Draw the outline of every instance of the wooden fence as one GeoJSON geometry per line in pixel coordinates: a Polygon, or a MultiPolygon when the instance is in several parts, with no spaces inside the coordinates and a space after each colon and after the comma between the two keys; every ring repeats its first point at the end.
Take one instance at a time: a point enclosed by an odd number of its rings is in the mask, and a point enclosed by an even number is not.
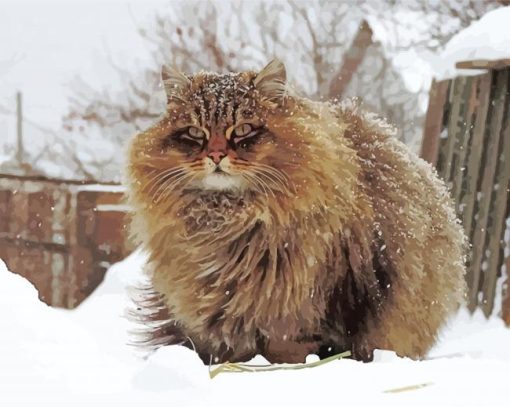
{"type": "Polygon", "coordinates": [[[50,305],[67,308],[74,308],[90,294],[102,280],[105,272],[111,263],[121,260],[129,253],[130,247],[127,242],[125,230],[125,208],[122,204],[123,189],[118,185],[108,185],[76,181],[58,180],[41,177],[24,177],[8,175],[0,175],[0,256],[12,271],[23,275],[35,285],[41,299],[50,305]]]}
{"type": "MultiPolygon", "coordinates": [[[[505,255],[505,232],[509,215],[510,145],[510,60],[497,61],[468,61],[457,64],[457,68],[470,69],[485,69],[482,74],[460,77],[440,82],[433,82],[431,90],[422,148],[422,157],[435,165],[439,174],[450,186],[457,210],[471,243],[467,275],[469,308],[472,312],[479,306],[487,317],[493,312],[495,299],[502,293],[497,291],[497,282],[502,273],[505,255]]],[[[510,324],[510,297],[504,293],[503,304],[503,318],[510,324]]],[[[510,262],[507,258],[507,271],[510,262]]]]}

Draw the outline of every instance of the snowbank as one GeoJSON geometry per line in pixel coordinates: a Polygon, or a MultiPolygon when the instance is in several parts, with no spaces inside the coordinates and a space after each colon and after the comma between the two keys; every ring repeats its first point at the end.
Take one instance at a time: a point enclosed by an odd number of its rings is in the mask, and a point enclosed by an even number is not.
{"type": "MultiPolygon", "coordinates": [[[[8,271],[0,259],[0,299],[1,319],[3,328],[0,337],[0,406],[24,405],[57,406],[63,405],[91,406],[94,401],[108,400],[134,406],[143,403],[154,389],[167,391],[163,400],[167,400],[173,390],[200,383],[199,375],[194,374],[198,367],[203,375],[202,382],[208,380],[207,371],[196,356],[187,349],[178,347],[166,350],[146,363],[134,357],[131,350],[125,344],[126,333],[121,331],[126,325],[120,314],[126,303],[122,293],[105,284],[96,295],[95,301],[89,301],[75,313],[53,309],[38,300],[36,289],[23,278],[8,271]],[[186,381],[188,374],[195,376],[186,381]],[[160,365],[167,361],[166,367],[160,365]]],[[[172,395],[172,400],[187,397],[183,394],[172,395]]],[[[152,401],[159,397],[150,397],[152,401]]]]}
{"type": "Polygon", "coordinates": [[[0,405],[9,406],[31,405],[48,406],[88,406],[107,403],[126,406],[156,405],[215,406],[238,404],[245,406],[276,405],[329,405],[353,402],[364,404],[375,403],[380,406],[423,406],[463,402],[464,406],[487,405],[507,398],[507,376],[510,369],[510,333],[497,318],[485,321],[479,313],[472,319],[463,310],[441,336],[443,341],[431,352],[432,360],[420,362],[397,358],[392,352],[378,352],[375,363],[365,364],[349,360],[336,361],[313,369],[264,373],[221,374],[213,380],[209,379],[208,370],[193,352],[183,347],[162,348],[146,360],[134,356],[132,350],[126,345],[128,324],[122,317],[126,303],[125,286],[141,278],[139,270],[146,258],[138,252],[111,268],[104,282],[92,296],[75,311],[55,310],[40,302],[34,287],[20,276],[10,273],[0,260],[0,306],[3,329],[0,338],[0,405]],[[422,388],[404,388],[418,385],[422,388]]]}
{"type": "Polygon", "coordinates": [[[492,60],[510,58],[510,6],[499,8],[487,13],[483,17],[455,35],[446,45],[443,51],[434,63],[435,73],[435,77],[439,79],[444,79],[460,75],[470,75],[478,73],[480,71],[468,70],[459,70],[455,69],[455,64],[460,61],[486,59],[492,60]]]}
{"type": "MultiPolygon", "coordinates": [[[[63,392],[68,395],[92,387],[96,393],[105,393],[119,389],[119,385],[127,380],[127,366],[103,352],[94,336],[72,319],[47,306],[38,300],[36,289],[22,277],[8,272],[0,260],[0,299],[1,319],[3,328],[0,337],[0,382],[3,389],[0,393],[0,400],[14,401],[19,397],[23,397],[27,401],[55,397],[63,392]]],[[[13,404],[0,402],[0,405],[8,406],[13,404]]]]}

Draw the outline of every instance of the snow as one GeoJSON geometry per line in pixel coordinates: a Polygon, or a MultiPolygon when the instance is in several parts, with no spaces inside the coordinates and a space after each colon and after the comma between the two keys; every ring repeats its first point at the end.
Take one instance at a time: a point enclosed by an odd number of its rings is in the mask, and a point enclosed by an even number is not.
{"type": "Polygon", "coordinates": [[[460,61],[486,59],[490,60],[505,59],[510,59],[510,6],[506,7],[502,7],[487,13],[483,17],[455,35],[446,45],[443,51],[437,58],[434,65],[436,79],[444,79],[453,77],[459,75],[471,75],[480,73],[480,70],[459,70],[455,68],[455,64],[460,61]]]}
{"type": "MultiPolygon", "coordinates": [[[[112,266],[102,284],[76,311],[52,309],[38,300],[35,288],[23,278],[8,271],[0,259],[0,302],[3,329],[0,338],[0,406],[65,406],[89,406],[101,401],[126,406],[155,405],[215,406],[237,404],[245,406],[276,405],[330,405],[350,402],[373,403],[382,406],[419,406],[461,404],[465,406],[486,405],[506,399],[510,366],[510,331],[497,316],[487,320],[479,312],[472,317],[463,309],[442,333],[440,342],[430,353],[430,360],[418,362],[396,357],[391,351],[377,351],[374,363],[366,364],[346,359],[306,370],[256,373],[223,373],[210,380],[208,369],[191,350],[181,347],[165,347],[143,360],[128,344],[130,324],[123,316],[127,303],[126,286],[143,279],[140,270],[146,259],[142,253],[136,252],[124,261],[112,266]]],[[[253,362],[264,363],[262,356],[253,362]]]]}

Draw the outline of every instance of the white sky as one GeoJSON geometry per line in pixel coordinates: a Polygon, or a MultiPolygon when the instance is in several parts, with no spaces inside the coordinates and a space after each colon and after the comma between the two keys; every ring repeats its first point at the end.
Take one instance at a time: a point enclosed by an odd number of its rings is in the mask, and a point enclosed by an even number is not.
{"type": "MultiPolygon", "coordinates": [[[[136,32],[137,26],[150,17],[156,8],[168,4],[168,0],[135,1],[105,0],[29,1],[16,1],[0,0],[0,105],[6,105],[13,108],[16,90],[22,90],[24,97],[24,110],[27,117],[47,127],[57,128],[65,111],[68,95],[66,84],[78,75],[85,79],[87,83],[98,86],[108,86],[108,67],[107,56],[110,50],[114,50],[114,60],[128,66],[143,62],[147,54],[146,46],[136,32]]],[[[0,133],[7,128],[11,134],[14,129],[14,117],[0,116],[0,133]]]]}

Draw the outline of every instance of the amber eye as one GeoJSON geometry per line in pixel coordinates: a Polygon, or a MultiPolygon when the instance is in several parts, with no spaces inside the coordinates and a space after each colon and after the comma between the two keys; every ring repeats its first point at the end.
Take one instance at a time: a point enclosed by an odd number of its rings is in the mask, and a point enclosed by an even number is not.
{"type": "Polygon", "coordinates": [[[200,145],[203,145],[205,137],[205,132],[199,128],[192,126],[189,127],[185,129],[184,129],[177,134],[178,139],[182,141],[187,141],[196,143],[200,145]]]}
{"type": "Polygon", "coordinates": [[[234,131],[235,136],[236,136],[240,137],[248,135],[252,130],[253,129],[251,125],[247,123],[245,123],[235,128],[234,131]]]}
{"type": "Polygon", "coordinates": [[[203,138],[205,135],[204,131],[196,127],[189,127],[188,132],[189,135],[194,138],[203,138]]]}
{"type": "Polygon", "coordinates": [[[244,123],[234,128],[233,132],[232,139],[235,145],[247,146],[253,144],[260,132],[261,128],[257,128],[250,124],[244,123]]]}

